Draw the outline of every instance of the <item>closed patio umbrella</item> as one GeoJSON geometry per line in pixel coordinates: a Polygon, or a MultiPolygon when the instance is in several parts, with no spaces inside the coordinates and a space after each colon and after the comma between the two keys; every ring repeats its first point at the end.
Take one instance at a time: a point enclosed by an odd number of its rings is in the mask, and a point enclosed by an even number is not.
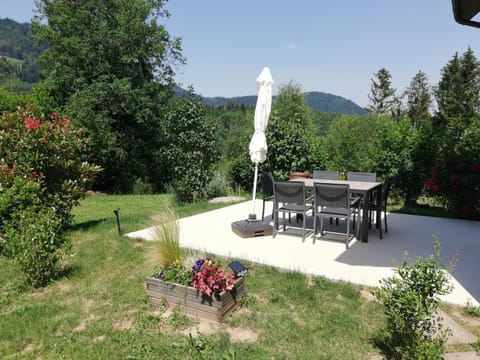
{"type": "Polygon", "coordinates": [[[267,143],[265,134],[271,109],[272,99],[272,94],[273,80],[269,67],[265,67],[257,78],[257,88],[258,94],[254,117],[254,125],[255,131],[251,139],[249,146],[249,150],[251,161],[255,164],[255,168],[253,188],[253,213],[249,215],[249,220],[256,220],[255,206],[256,190],[258,171],[258,164],[264,162],[266,159],[267,149],[267,143]]]}

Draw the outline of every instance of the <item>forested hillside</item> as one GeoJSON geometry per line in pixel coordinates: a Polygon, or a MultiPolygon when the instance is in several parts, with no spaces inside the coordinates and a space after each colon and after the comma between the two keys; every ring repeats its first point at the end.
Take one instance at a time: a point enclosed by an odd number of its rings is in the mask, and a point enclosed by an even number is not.
{"type": "MultiPolygon", "coordinates": [[[[363,115],[367,114],[366,110],[356,104],[352,101],[343,97],[323,92],[307,92],[305,95],[305,99],[308,107],[320,112],[355,114],[363,115]]],[[[257,98],[256,94],[251,96],[233,97],[229,98],[221,97],[203,97],[203,102],[208,105],[217,106],[223,106],[230,102],[239,105],[243,104],[247,106],[255,106],[257,98]]]]}
{"type": "Polygon", "coordinates": [[[27,23],[19,23],[10,19],[0,19],[0,86],[12,91],[18,92],[28,90],[39,80],[39,67],[37,59],[46,47],[46,45],[40,45],[30,37],[31,31],[31,25],[27,23]]]}

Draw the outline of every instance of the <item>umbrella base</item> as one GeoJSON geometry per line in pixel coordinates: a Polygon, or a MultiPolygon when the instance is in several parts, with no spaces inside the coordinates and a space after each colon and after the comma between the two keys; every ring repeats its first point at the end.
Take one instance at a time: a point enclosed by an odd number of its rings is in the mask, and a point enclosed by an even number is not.
{"type": "Polygon", "coordinates": [[[268,236],[272,235],[273,231],[273,227],[258,220],[259,221],[244,220],[231,223],[232,231],[241,237],[246,238],[264,236],[268,236]]]}

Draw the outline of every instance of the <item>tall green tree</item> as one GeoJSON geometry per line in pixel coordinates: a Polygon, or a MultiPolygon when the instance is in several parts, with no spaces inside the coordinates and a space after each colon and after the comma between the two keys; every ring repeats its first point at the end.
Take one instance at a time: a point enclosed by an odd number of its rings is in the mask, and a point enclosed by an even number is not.
{"type": "Polygon", "coordinates": [[[405,97],[407,98],[407,107],[406,111],[411,123],[412,127],[416,129],[431,118],[430,111],[432,104],[432,96],[427,76],[423,71],[418,71],[412,79],[405,93],[405,97]]]}
{"type": "Polygon", "coordinates": [[[160,146],[158,150],[150,149],[163,166],[155,170],[157,178],[163,178],[163,183],[172,184],[178,201],[182,203],[191,202],[206,197],[208,183],[212,176],[212,167],[217,161],[217,152],[215,135],[216,131],[216,125],[212,118],[208,116],[207,109],[199,97],[192,92],[189,97],[176,97],[172,98],[167,110],[163,115],[160,146]]]}
{"type": "Polygon", "coordinates": [[[480,169],[480,133],[478,129],[480,121],[479,111],[480,107],[480,65],[470,48],[460,57],[457,52],[442,70],[441,78],[435,93],[438,105],[438,111],[435,118],[436,130],[440,139],[436,165],[432,169],[432,176],[426,180],[427,189],[447,207],[460,215],[478,217],[480,213],[480,200],[479,195],[480,183],[479,179],[480,169]]]}
{"type": "Polygon", "coordinates": [[[457,136],[471,122],[472,118],[479,115],[480,101],[480,65],[470,47],[461,57],[457,52],[441,71],[441,78],[436,89],[435,94],[438,107],[437,118],[440,124],[445,125],[449,123],[457,128],[457,136]]]}
{"type": "Polygon", "coordinates": [[[41,84],[36,90],[44,102],[48,100],[47,108],[64,110],[74,121],[84,127],[92,140],[89,155],[91,161],[105,168],[97,180],[97,188],[107,191],[128,192],[136,178],[156,180],[151,171],[161,166],[149,150],[158,148],[159,144],[161,114],[173,94],[171,90],[175,65],[183,63],[180,40],[171,37],[164,27],[157,23],[157,18],[170,16],[163,8],[164,0],[88,0],[80,1],[36,0],[38,14],[33,23],[34,36],[38,40],[47,42],[50,46],[40,58],[43,65],[41,84]]]}
{"type": "Polygon", "coordinates": [[[378,115],[398,115],[400,107],[400,102],[396,95],[396,89],[393,88],[391,82],[391,73],[385,68],[381,68],[378,72],[374,74],[374,78],[371,79],[371,92],[367,95],[371,103],[367,106],[367,110],[372,113],[378,115]]]}
{"type": "Polygon", "coordinates": [[[311,166],[311,140],[310,136],[314,133],[311,114],[304,97],[300,85],[291,82],[280,87],[277,97],[272,106],[272,112],[266,132],[268,147],[268,166],[276,178],[287,178],[289,173],[296,171],[303,171],[310,170],[311,166]]]}

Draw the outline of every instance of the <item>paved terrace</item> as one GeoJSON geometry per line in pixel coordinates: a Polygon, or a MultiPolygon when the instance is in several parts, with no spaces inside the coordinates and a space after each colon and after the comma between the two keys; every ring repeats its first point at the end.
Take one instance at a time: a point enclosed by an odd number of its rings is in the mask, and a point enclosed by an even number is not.
{"type": "MultiPolygon", "coordinates": [[[[310,235],[303,241],[299,232],[281,233],[274,238],[267,236],[251,238],[243,238],[235,234],[231,229],[232,222],[246,219],[252,208],[252,201],[246,201],[197,215],[180,219],[180,242],[182,246],[233,258],[244,259],[263,264],[315,275],[321,275],[334,280],[340,280],[370,286],[378,286],[380,279],[392,276],[394,267],[401,262],[405,252],[413,259],[418,256],[426,257],[434,253],[433,234],[438,238],[442,247],[442,258],[444,265],[448,265],[454,256],[458,255],[458,263],[452,276],[453,292],[441,299],[462,306],[469,302],[477,307],[480,303],[480,222],[474,221],[395,214],[388,214],[388,233],[380,240],[378,230],[373,226],[369,233],[369,243],[363,243],[353,240],[348,251],[343,241],[334,240],[334,235],[325,240],[319,238],[314,243],[310,235]]],[[[127,234],[127,236],[152,240],[152,233],[150,228],[127,234]]],[[[257,199],[256,206],[257,217],[261,214],[262,202],[257,199]]],[[[269,201],[265,213],[270,214],[272,205],[269,201]]],[[[267,216],[264,221],[271,221],[271,217],[267,216]]]]}

